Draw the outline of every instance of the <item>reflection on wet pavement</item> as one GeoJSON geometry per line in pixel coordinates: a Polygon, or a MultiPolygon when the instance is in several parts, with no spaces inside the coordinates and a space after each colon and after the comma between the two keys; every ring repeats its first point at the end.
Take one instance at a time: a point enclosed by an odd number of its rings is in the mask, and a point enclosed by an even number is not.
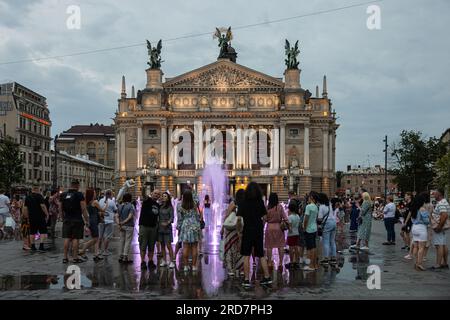
{"type": "MultiPolygon", "coordinates": [[[[120,292],[133,293],[146,292],[153,296],[172,296],[178,298],[196,299],[228,297],[255,298],[266,298],[274,295],[281,296],[287,293],[315,292],[319,293],[325,291],[335,284],[336,280],[343,281],[367,280],[367,266],[371,263],[382,263],[380,259],[372,259],[371,255],[365,253],[349,252],[348,247],[356,240],[354,235],[337,234],[338,265],[334,268],[322,267],[318,272],[307,272],[297,269],[271,270],[273,282],[270,288],[260,286],[257,279],[261,279],[261,269],[256,267],[257,273],[252,267],[252,279],[256,285],[250,289],[242,289],[241,284],[241,278],[228,276],[217,252],[217,248],[204,244],[205,255],[201,258],[199,271],[195,273],[186,273],[182,271],[182,265],[179,260],[177,269],[159,268],[141,270],[137,244],[133,246],[134,263],[130,265],[120,265],[115,258],[115,254],[98,263],[89,262],[80,266],[82,273],[81,281],[82,289],[102,290],[106,289],[120,292]]],[[[0,277],[0,290],[64,290],[64,284],[66,276],[63,270],[60,274],[46,275],[35,274],[10,276],[6,275],[0,277]]],[[[56,254],[61,250],[56,243],[53,249],[45,255],[51,256],[56,254]]],[[[289,263],[289,257],[287,253],[283,258],[284,263],[289,263]]],[[[279,258],[274,254],[275,262],[279,258]]],[[[68,265],[64,265],[61,270],[65,269],[68,265]]],[[[182,258],[180,254],[178,260],[182,258]]]]}

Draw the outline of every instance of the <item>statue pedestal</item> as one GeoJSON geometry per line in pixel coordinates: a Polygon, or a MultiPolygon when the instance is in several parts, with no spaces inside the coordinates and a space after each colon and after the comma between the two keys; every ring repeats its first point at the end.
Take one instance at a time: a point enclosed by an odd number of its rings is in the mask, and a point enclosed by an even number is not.
{"type": "Polygon", "coordinates": [[[299,89],[301,88],[300,79],[300,74],[301,70],[299,69],[288,69],[284,71],[285,81],[285,88],[292,89],[299,89]]]}
{"type": "Polygon", "coordinates": [[[151,89],[162,89],[162,80],[163,72],[159,69],[150,69],[150,68],[146,70],[147,76],[147,81],[146,88],[151,89]]]}

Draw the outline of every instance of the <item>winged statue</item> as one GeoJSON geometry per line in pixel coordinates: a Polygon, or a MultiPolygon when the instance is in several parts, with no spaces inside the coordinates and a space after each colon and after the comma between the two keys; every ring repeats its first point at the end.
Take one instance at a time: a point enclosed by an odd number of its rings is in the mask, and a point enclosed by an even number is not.
{"type": "Polygon", "coordinates": [[[226,30],[222,29],[222,30],[216,27],[216,31],[214,35],[214,38],[218,38],[219,43],[218,45],[220,48],[219,58],[226,58],[227,56],[229,44],[233,37],[232,35],[231,26],[226,30]],[[221,31],[225,31],[223,34],[221,31]]]}
{"type": "Polygon", "coordinates": [[[288,40],[286,38],[285,43],[285,52],[286,56],[285,63],[287,67],[287,69],[298,69],[299,61],[298,63],[297,56],[299,55],[300,51],[298,47],[298,39],[296,42],[294,46],[292,48],[288,40]]]}
{"type": "Polygon", "coordinates": [[[162,40],[159,40],[156,47],[152,47],[151,43],[147,40],[147,46],[149,58],[149,62],[147,62],[151,69],[159,69],[161,66],[161,62],[162,64],[161,58],[162,40]]]}

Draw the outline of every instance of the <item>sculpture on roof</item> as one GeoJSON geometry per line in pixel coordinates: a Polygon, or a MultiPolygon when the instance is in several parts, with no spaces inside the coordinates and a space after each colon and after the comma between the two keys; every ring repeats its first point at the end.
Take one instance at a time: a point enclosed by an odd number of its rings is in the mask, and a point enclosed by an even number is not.
{"type": "Polygon", "coordinates": [[[147,62],[151,69],[159,69],[161,66],[162,61],[161,58],[162,40],[159,40],[156,47],[152,47],[150,42],[147,39],[147,46],[149,58],[149,62],[147,62]]]}
{"type": "Polygon", "coordinates": [[[233,38],[231,27],[227,28],[229,29],[221,28],[220,29],[216,27],[216,30],[213,37],[218,39],[218,45],[220,48],[220,50],[218,58],[227,58],[234,62],[236,62],[236,58],[237,54],[234,49],[235,48],[232,48],[230,43],[233,38]]]}
{"type": "Polygon", "coordinates": [[[288,40],[286,38],[285,43],[285,51],[286,57],[285,62],[287,69],[298,69],[299,62],[297,59],[298,54],[299,56],[300,51],[298,47],[298,39],[296,42],[294,46],[292,48],[288,40]]]}

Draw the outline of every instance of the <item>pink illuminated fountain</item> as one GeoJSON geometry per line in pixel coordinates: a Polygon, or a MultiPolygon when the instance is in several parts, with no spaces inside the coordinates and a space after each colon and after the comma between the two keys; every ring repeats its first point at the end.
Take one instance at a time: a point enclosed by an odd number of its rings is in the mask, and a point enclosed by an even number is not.
{"type": "Polygon", "coordinates": [[[202,181],[203,185],[200,197],[201,206],[203,206],[205,195],[209,195],[211,203],[211,209],[208,217],[205,217],[207,222],[206,229],[206,235],[205,244],[214,247],[218,247],[220,238],[220,230],[222,223],[224,209],[226,211],[226,200],[228,192],[228,179],[222,165],[216,162],[217,163],[207,164],[203,170],[202,177],[202,181]]]}

